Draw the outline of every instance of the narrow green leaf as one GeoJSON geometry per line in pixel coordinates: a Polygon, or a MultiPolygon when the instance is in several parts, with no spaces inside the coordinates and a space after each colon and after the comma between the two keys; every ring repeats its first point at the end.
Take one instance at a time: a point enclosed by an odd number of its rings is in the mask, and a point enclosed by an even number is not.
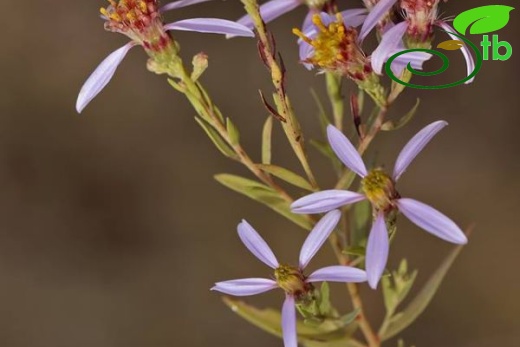
{"type": "Polygon", "coordinates": [[[459,254],[463,247],[464,246],[456,246],[449,254],[434,273],[432,275],[414,299],[410,302],[406,308],[392,319],[381,340],[387,340],[393,337],[413,323],[416,319],[426,308],[431,301],[438,289],[449,269],[459,254]]]}
{"type": "Polygon", "coordinates": [[[466,31],[470,26],[470,34],[485,34],[499,30],[506,26],[510,19],[510,12],[515,8],[504,5],[488,5],[486,6],[477,7],[463,12],[456,17],[453,22],[453,25],[456,30],[463,35],[467,34],[466,31]]]}
{"type": "Polygon", "coordinates": [[[178,83],[173,79],[167,79],[168,83],[176,90],[181,93],[185,93],[186,91],[185,87],[178,83]]]}
{"type": "Polygon", "coordinates": [[[206,133],[220,152],[224,155],[231,158],[236,158],[236,154],[222,138],[213,127],[201,118],[195,117],[195,119],[202,128],[206,133]]]}
{"type": "Polygon", "coordinates": [[[391,317],[400,303],[405,299],[413,285],[418,272],[416,270],[410,273],[409,273],[406,259],[403,259],[400,264],[397,271],[393,271],[392,276],[384,277],[382,279],[382,285],[384,301],[387,313],[387,317],[391,317]]]}
{"type": "Polygon", "coordinates": [[[220,122],[224,122],[224,117],[221,112],[219,108],[215,106],[211,98],[203,86],[198,82],[195,83],[197,88],[201,94],[206,105],[206,106],[202,105],[203,112],[198,114],[204,119],[206,119],[206,113],[207,115],[206,107],[209,106],[211,110],[211,115],[216,115],[218,118],[220,122]]]}
{"type": "Polygon", "coordinates": [[[342,316],[340,319],[345,325],[347,325],[353,322],[357,317],[359,315],[360,309],[355,309],[355,310],[347,314],[342,316]]]}
{"type": "MultiPolygon", "coordinates": [[[[346,327],[337,327],[331,324],[315,325],[306,325],[301,320],[297,320],[297,326],[298,338],[299,342],[306,346],[313,347],[332,346],[352,347],[357,345],[350,344],[351,338],[351,332],[346,327]]],[[[281,316],[279,310],[269,309],[259,309],[243,302],[226,297],[222,300],[234,312],[252,324],[269,333],[282,338],[281,321],[281,316]]]]}
{"type": "Polygon", "coordinates": [[[229,174],[219,174],[214,176],[216,180],[225,186],[237,192],[263,204],[287,218],[308,231],[312,228],[311,222],[303,215],[295,214],[290,211],[290,203],[281,197],[276,191],[265,185],[256,181],[229,174]]]}
{"type": "Polygon", "coordinates": [[[360,246],[363,240],[365,240],[368,233],[368,226],[372,216],[372,206],[368,200],[364,200],[353,205],[352,209],[353,217],[353,226],[350,239],[350,245],[353,247],[360,246]]]}
{"type": "Polygon", "coordinates": [[[269,164],[271,163],[272,155],[271,151],[272,143],[272,135],[273,121],[273,117],[269,116],[266,120],[263,127],[262,136],[262,163],[265,164],[269,164]]]}
{"type": "Polygon", "coordinates": [[[358,100],[359,114],[361,115],[363,112],[364,108],[365,94],[363,90],[361,89],[359,89],[358,94],[358,100]]]}
{"type": "Polygon", "coordinates": [[[230,140],[233,145],[237,145],[239,143],[240,139],[240,135],[238,129],[231,120],[232,119],[228,118],[226,120],[226,126],[228,134],[229,134],[230,140]]]}
{"type": "Polygon", "coordinates": [[[306,179],[299,175],[285,168],[278,166],[274,165],[258,164],[257,166],[264,171],[283,180],[284,181],[298,187],[309,191],[313,191],[313,187],[311,185],[306,179]]]}
{"type": "Polygon", "coordinates": [[[388,131],[398,130],[399,129],[406,125],[408,122],[412,120],[417,111],[420,104],[420,99],[417,99],[415,104],[414,107],[395,123],[392,121],[388,121],[383,124],[381,128],[381,130],[388,131]]]}
{"type": "Polygon", "coordinates": [[[348,172],[342,181],[338,183],[337,189],[349,189],[353,182],[357,176],[357,174],[353,171],[349,170],[348,172]],[[340,183],[342,184],[340,186],[339,183],[340,183]]]}
{"type": "Polygon", "coordinates": [[[327,282],[322,282],[322,284],[320,290],[319,305],[319,309],[322,314],[328,314],[332,311],[332,306],[330,300],[330,290],[329,286],[327,282]]]}

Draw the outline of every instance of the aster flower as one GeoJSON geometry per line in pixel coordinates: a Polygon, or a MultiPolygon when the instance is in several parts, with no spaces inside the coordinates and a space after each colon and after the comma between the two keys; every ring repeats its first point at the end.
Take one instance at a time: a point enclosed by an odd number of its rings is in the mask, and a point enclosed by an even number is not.
{"type": "MultiPolygon", "coordinates": [[[[388,0],[382,0],[374,6],[369,14],[365,15],[365,9],[348,10],[335,16],[325,13],[315,14],[312,19],[312,25],[307,26],[303,31],[296,29],[292,30],[300,39],[300,59],[307,68],[317,67],[322,71],[331,72],[352,79],[360,88],[364,90],[381,106],[385,103],[384,91],[380,84],[379,79],[372,66],[371,57],[366,55],[362,48],[362,43],[367,34],[376,26],[380,19],[390,8],[388,0]],[[355,27],[363,24],[359,32],[355,27]]],[[[410,63],[414,68],[421,69],[423,62],[432,55],[422,53],[404,55],[397,60],[397,64],[391,64],[399,75],[402,71],[402,67],[410,63]]],[[[387,59],[390,53],[395,53],[399,44],[388,48],[381,44],[375,52],[387,59]]]]}
{"type": "MultiPolygon", "coordinates": [[[[372,67],[376,73],[381,74],[384,62],[390,57],[398,52],[406,49],[421,48],[430,49],[433,36],[433,31],[435,26],[439,27],[449,35],[451,39],[458,40],[457,36],[450,34],[456,31],[448,24],[446,20],[439,19],[438,8],[440,0],[400,0],[400,7],[403,12],[405,21],[389,27],[387,31],[383,35],[378,49],[372,55],[372,67]],[[401,40],[406,39],[406,46],[401,40]]],[[[464,43],[460,49],[466,62],[467,72],[468,77],[475,68],[475,64],[472,54],[467,46],[464,43]]],[[[416,53],[409,53],[398,58],[401,63],[396,64],[399,68],[403,67],[403,63],[407,64],[406,60],[410,61],[414,69],[415,62],[414,57],[421,57],[426,60],[432,56],[422,52],[416,53]]],[[[385,6],[393,6],[398,0],[381,0],[380,3],[385,2],[385,6]]],[[[474,77],[464,83],[467,84],[471,83],[474,79],[474,77]]]]}
{"type": "MultiPolygon", "coordinates": [[[[324,27],[332,26],[334,32],[340,25],[334,24],[341,15],[341,20],[345,25],[347,27],[354,28],[360,26],[364,21],[366,17],[366,9],[360,9],[351,9],[340,12],[339,15],[333,15],[323,12],[314,15],[307,19],[304,23],[301,30],[297,29],[293,29],[293,31],[299,38],[298,42],[299,48],[299,56],[300,60],[308,70],[312,69],[315,65],[319,66],[321,64],[314,64],[311,62],[313,57],[316,53],[313,43],[324,27]],[[315,16],[319,14],[319,18],[315,16]]],[[[336,39],[340,39],[339,35],[336,39]]]]}
{"type": "Polygon", "coordinates": [[[303,272],[312,258],[327,239],[341,218],[341,212],[336,209],[327,213],[315,226],[306,239],[300,251],[298,267],[280,264],[270,248],[253,227],[244,220],[238,226],[238,233],[241,240],[251,253],[265,264],[274,270],[274,279],[260,278],[249,278],[218,282],[210,289],[226,294],[237,296],[248,296],[262,293],[280,287],[285,293],[285,299],[282,309],[282,330],[285,347],[297,347],[296,316],[295,304],[305,300],[314,290],[313,283],[322,281],[339,282],[366,282],[366,272],[356,268],[345,266],[332,266],[321,268],[306,276],[303,272]]]}
{"type": "Polygon", "coordinates": [[[117,68],[132,47],[142,46],[151,58],[164,60],[175,55],[177,48],[168,31],[173,30],[193,31],[206,33],[231,34],[238,36],[254,36],[253,32],[244,26],[232,21],[213,18],[196,18],[177,21],[169,24],[164,24],[161,15],[163,11],[180,8],[209,0],[182,0],[170,3],[159,9],[158,0],[109,0],[109,7],[101,9],[102,17],[105,21],[106,30],[120,33],[129,37],[131,41],[122,47],[116,50],[104,59],[86,81],[80,91],[76,104],[77,113],[80,113],[95,96],[106,86],[113,76],[117,68]]]}
{"type": "Polygon", "coordinates": [[[370,200],[376,217],[369,235],[366,252],[366,268],[369,285],[375,289],[387,263],[389,248],[388,234],[385,221],[385,217],[388,213],[397,210],[406,216],[410,221],[426,231],[446,241],[457,244],[467,244],[467,238],[459,227],[450,219],[432,207],[410,198],[402,198],[395,188],[396,183],[412,161],[438,132],[448,124],[444,121],[437,121],[427,126],[420,131],[407,143],[398,156],[391,176],[378,168],[368,171],[361,157],[355,148],[343,133],[330,124],[327,129],[328,139],[333,150],[340,160],[351,170],[361,177],[362,194],[345,190],[327,190],[311,194],[296,201],[290,206],[294,213],[305,214],[323,213],[346,205],[364,200],[370,200]]]}

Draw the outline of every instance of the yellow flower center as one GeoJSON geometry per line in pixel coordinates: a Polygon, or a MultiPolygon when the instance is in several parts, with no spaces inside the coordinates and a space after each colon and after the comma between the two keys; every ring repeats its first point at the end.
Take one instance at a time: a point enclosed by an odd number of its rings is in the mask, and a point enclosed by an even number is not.
{"type": "Polygon", "coordinates": [[[373,169],[362,179],[361,183],[362,189],[368,199],[374,206],[378,210],[386,211],[394,207],[394,200],[400,197],[395,189],[394,182],[385,172],[380,169],[373,169]]]}
{"type": "Polygon", "coordinates": [[[275,269],[275,278],[278,285],[281,288],[288,294],[292,295],[298,298],[312,290],[312,285],[305,282],[305,277],[300,270],[294,267],[287,265],[281,265],[275,269]]]}
{"type": "Polygon", "coordinates": [[[314,55],[307,61],[315,65],[324,68],[331,68],[337,65],[341,62],[349,59],[350,46],[354,43],[357,35],[356,32],[345,27],[340,13],[337,16],[337,21],[330,23],[327,27],[323,23],[320,15],[317,14],[313,16],[312,21],[318,30],[318,33],[315,38],[309,38],[298,29],[294,27],[293,33],[309,44],[314,48],[314,55]]]}

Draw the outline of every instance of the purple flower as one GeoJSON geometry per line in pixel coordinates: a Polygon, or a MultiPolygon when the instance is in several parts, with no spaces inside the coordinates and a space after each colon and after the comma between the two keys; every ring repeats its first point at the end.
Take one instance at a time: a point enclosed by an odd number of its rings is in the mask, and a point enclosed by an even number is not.
{"type": "Polygon", "coordinates": [[[407,198],[402,198],[395,188],[395,184],[413,160],[439,131],[448,124],[444,121],[437,121],[427,126],[417,133],[405,146],[400,153],[395,163],[393,174],[390,176],[380,169],[375,169],[368,171],[361,157],[355,148],[343,133],[330,124],[327,129],[328,139],[333,150],[341,161],[350,169],[361,177],[362,194],[344,190],[327,190],[311,194],[296,201],[290,206],[294,213],[307,214],[322,213],[346,205],[367,199],[371,202],[376,213],[376,218],[369,235],[366,252],[366,268],[369,285],[375,289],[387,263],[389,248],[388,232],[385,223],[385,217],[390,211],[397,210],[403,214],[412,222],[426,231],[444,240],[457,244],[467,244],[467,238],[459,227],[450,219],[430,206],[415,200],[407,198]]]}
{"type": "MultiPolygon", "coordinates": [[[[374,27],[384,19],[388,17],[389,10],[394,6],[396,0],[381,0],[371,7],[370,12],[366,15],[367,9],[354,9],[343,11],[340,16],[321,13],[319,18],[315,15],[312,20],[305,24],[301,31],[294,29],[294,33],[300,37],[299,41],[300,59],[308,70],[315,66],[324,70],[336,72],[356,80],[367,80],[373,69],[381,75],[381,69],[377,70],[374,66],[382,65],[390,56],[403,50],[402,35],[397,34],[395,29],[402,30],[401,26],[392,30],[392,25],[388,20],[385,29],[391,35],[383,35],[383,39],[370,58],[367,58],[361,47],[364,40],[374,27]],[[360,32],[353,28],[362,25],[360,32]]],[[[392,66],[395,74],[400,74],[409,62],[415,69],[422,69],[422,64],[431,57],[431,54],[422,53],[408,53],[398,58],[392,66]]]]}
{"type": "MultiPolygon", "coordinates": [[[[391,25],[386,28],[379,46],[372,55],[372,67],[376,73],[381,74],[383,65],[385,61],[395,54],[406,49],[420,48],[430,49],[433,33],[433,28],[436,26],[447,32],[451,39],[458,40],[457,36],[450,34],[456,31],[444,20],[438,19],[438,5],[440,0],[401,0],[400,6],[405,16],[405,21],[397,24],[395,26],[391,25]],[[402,41],[406,34],[408,38],[408,44],[406,48],[402,41]]],[[[409,62],[413,68],[422,67],[422,63],[431,58],[432,55],[422,52],[414,52],[405,54],[397,58],[392,66],[393,74],[400,74],[409,62]]],[[[475,65],[473,57],[468,47],[464,43],[460,50],[466,62],[468,76],[473,72],[475,65]]],[[[393,5],[397,0],[381,0],[376,7],[383,2],[393,5]]],[[[474,78],[464,82],[467,84],[473,82],[474,78]]],[[[367,27],[378,24],[372,21],[367,27]]]]}
{"type": "Polygon", "coordinates": [[[298,267],[280,264],[268,245],[254,229],[244,219],[238,226],[238,233],[240,238],[249,251],[265,264],[274,270],[274,279],[260,278],[249,278],[218,282],[211,289],[227,294],[237,296],[246,296],[258,294],[280,287],[285,293],[285,299],[282,309],[282,330],[285,347],[297,347],[296,317],[295,304],[313,291],[313,283],[322,281],[339,282],[366,282],[366,273],[362,270],[346,266],[332,266],[319,269],[307,276],[302,273],[312,258],[327,239],[341,218],[341,212],[336,209],[327,213],[315,226],[306,239],[300,251],[298,267]]]}
{"type": "Polygon", "coordinates": [[[371,8],[369,13],[360,31],[359,38],[359,42],[362,42],[368,35],[371,31],[381,20],[387,16],[389,12],[398,0],[380,0],[371,8]]]}
{"type": "MultiPolygon", "coordinates": [[[[403,37],[407,29],[407,22],[402,22],[396,25],[389,23],[385,29],[380,43],[371,56],[371,62],[373,70],[378,74],[382,74],[383,64],[393,55],[407,49],[403,42],[403,37]]],[[[431,58],[432,54],[424,52],[410,52],[402,55],[395,59],[391,67],[392,70],[395,75],[399,76],[410,62],[411,67],[417,70],[421,70],[423,63],[431,58]]]]}
{"type": "MultiPolygon", "coordinates": [[[[316,38],[324,28],[329,26],[340,18],[345,27],[352,28],[360,26],[365,21],[367,9],[359,8],[361,9],[351,9],[343,11],[336,15],[332,15],[325,12],[321,12],[318,17],[310,12],[303,24],[301,31],[297,29],[292,31],[301,38],[298,39],[299,51],[299,57],[301,61],[308,70],[313,69],[314,65],[318,66],[323,65],[323,62],[312,62],[313,58],[316,54],[315,46],[317,41],[316,38]]],[[[347,37],[349,33],[349,30],[345,29],[342,33],[347,37]]],[[[333,45],[328,45],[329,49],[334,50],[333,45]]],[[[341,34],[336,37],[342,39],[341,34]]],[[[331,42],[335,40],[328,38],[331,42]]]]}
{"type": "Polygon", "coordinates": [[[150,56],[154,56],[171,52],[174,48],[174,44],[167,31],[173,30],[194,31],[198,32],[253,37],[253,32],[248,28],[235,22],[216,18],[198,18],[182,20],[167,24],[163,23],[161,13],[167,10],[176,9],[210,0],[182,0],[170,3],[159,9],[157,0],[118,0],[109,0],[110,6],[101,10],[102,16],[105,21],[105,29],[121,33],[129,37],[131,41],[122,47],[113,52],[103,60],[86,81],[79,92],[76,104],[76,109],[79,114],[97,94],[99,94],[112,78],[117,68],[131,48],[137,45],[141,45],[150,56]]]}

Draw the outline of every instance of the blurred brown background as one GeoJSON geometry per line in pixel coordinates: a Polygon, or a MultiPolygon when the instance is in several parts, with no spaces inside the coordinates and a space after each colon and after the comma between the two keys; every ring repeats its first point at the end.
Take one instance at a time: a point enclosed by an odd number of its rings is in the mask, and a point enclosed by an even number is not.
{"type": "MultiPolygon", "coordinates": [[[[268,269],[250,255],[240,243],[234,228],[245,217],[261,232],[280,259],[295,260],[305,233],[269,210],[218,185],[211,175],[222,172],[246,174],[240,166],[221,157],[193,120],[194,113],[186,101],[166,84],[165,79],[146,72],[146,55],[137,49],[126,58],[107,89],[79,116],[74,111],[75,97],[86,77],[108,53],[127,42],[123,36],[104,32],[97,10],[105,1],[48,1],[4,3],[0,105],[0,345],[8,347],[51,347],[282,346],[282,342],[242,321],[222,304],[217,294],[209,291],[214,281],[251,276],[270,276],[268,269]]],[[[474,84],[440,91],[408,90],[391,115],[397,117],[412,106],[417,96],[423,98],[420,113],[402,132],[382,134],[376,144],[378,160],[390,167],[403,144],[419,129],[433,120],[446,119],[450,124],[415,161],[398,187],[401,193],[432,204],[464,226],[474,222],[478,225],[469,243],[424,315],[402,335],[408,343],[423,347],[462,347],[519,346],[520,293],[518,212],[519,204],[519,57],[516,50],[507,62],[486,61],[474,84]]],[[[215,35],[176,33],[187,59],[202,49],[210,56],[210,67],[203,80],[226,115],[231,115],[241,129],[244,144],[256,159],[259,154],[260,128],[265,116],[256,90],[272,90],[251,39],[226,40],[215,35]]],[[[308,92],[311,86],[322,92],[322,78],[298,66],[294,36],[289,31],[303,20],[303,7],[271,25],[288,67],[289,92],[308,138],[320,136],[315,116],[317,110],[308,92]]],[[[412,267],[420,269],[418,284],[422,284],[451,246],[430,236],[403,219],[390,264],[396,266],[400,255],[407,257],[412,267]]],[[[209,16],[234,19],[243,14],[239,0],[216,1],[169,13],[168,20],[209,16]]],[[[297,168],[283,137],[277,131],[275,161],[297,168]]],[[[512,11],[512,20],[498,36],[519,48],[517,11],[512,11]]],[[[381,298],[364,289],[369,314],[377,323],[381,318],[381,298]]],[[[442,7],[447,16],[490,2],[480,0],[469,3],[452,1],[442,7]]],[[[280,292],[247,299],[260,306],[281,306],[280,292]]],[[[331,186],[331,174],[321,157],[311,149],[313,165],[323,167],[322,186],[331,186]]],[[[331,251],[326,246],[312,264],[316,267],[332,261],[331,251]]],[[[337,303],[346,309],[342,286],[334,286],[337,303]]],[[[451,71],[464,71],[463,60],[454,54],[451,71]]],[[[359,1],[348,1],[348,7],[358,6],[359,1]]]]}

